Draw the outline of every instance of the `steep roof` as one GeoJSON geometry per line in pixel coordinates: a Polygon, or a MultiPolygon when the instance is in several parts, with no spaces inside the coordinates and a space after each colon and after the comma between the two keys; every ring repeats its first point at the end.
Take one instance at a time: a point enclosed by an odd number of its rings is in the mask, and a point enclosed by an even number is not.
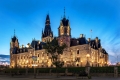
{"type": "Polygon", "coordinates": [[[98,43],[97,44],[95,40],[92,40],[88,43],[90,43],[90,45],[93,49],[97,49],[101,47],[100,39],[98,43]]]}
{"type": "Polygon", "coordinates": [[[46,37],[51,35],[53,38],[53,33],[51,29],[50,22],[49,13],[46,17],[46,19],[44,31],[42,31],[42,38],[46,37]]]}
{"type": "Polygon", "coordinates": [[[73,38],[71,38],[71,41],[70,46],[74,46],[79,45],[88,44],[88,43],[85,37],[81,37],[83,38],[77,38],[79,39],[73,38]]]}

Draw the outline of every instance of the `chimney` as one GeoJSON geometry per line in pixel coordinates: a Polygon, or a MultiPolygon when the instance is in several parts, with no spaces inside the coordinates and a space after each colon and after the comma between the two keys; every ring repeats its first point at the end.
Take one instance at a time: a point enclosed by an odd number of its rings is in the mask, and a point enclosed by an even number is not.
{"type": "Polygon", "coordinates": [[[22,45],[22,48],[24,48],[24,45],[22,45]]]}
{"type": "Polygon", "coordinates": [[[92,39],[88,38],[88,42],[92,41],[90,40],[92,39]]]}
{"type": "Polygon", "coordinates": [[[83,38],[84,35],[82,34],[80,34],[80,38],[83,38]]]}
{"type": "Polygon", "coordinates": [[[95,40],[96,42],[97,44],[98,42],[98,38],[97,36],[95,40]]]}

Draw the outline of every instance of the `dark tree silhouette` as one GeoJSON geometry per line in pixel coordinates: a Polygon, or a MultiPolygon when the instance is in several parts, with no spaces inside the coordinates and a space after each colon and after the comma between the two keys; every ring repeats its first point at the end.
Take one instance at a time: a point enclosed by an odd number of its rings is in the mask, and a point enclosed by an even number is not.
{"type": "Polygon", "coordinates": [[[57,78],[58,76],[58,74],[57,69],[62,67],[64,64],[64,63],[62,60],[61,62],[59,58],[60,54],[63,54],[64,49],[67,48],[66,44],[64,44],[60,46],[57,39],[55,37],[51,42],[47,42],[46,45],[43,46],[44,50],[45,48],[46,53],[49,53],[47,54],[52,56],[50,57],[52,61],[52,64],[55,65],[57,74],[57,78]]]}

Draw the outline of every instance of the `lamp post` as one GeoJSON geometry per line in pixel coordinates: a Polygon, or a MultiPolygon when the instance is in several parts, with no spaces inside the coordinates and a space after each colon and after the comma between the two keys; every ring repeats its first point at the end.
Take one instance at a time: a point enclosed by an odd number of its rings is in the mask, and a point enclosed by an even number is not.
{"type": "Polygon", "coordinates": [[[87,59],[87,63],[86,66],[90,66],[88,59],[90,56],[89,54],[86,55],[87,59]]]}
{"type": "Polygon", "coordinates": [[[104,66],[106,66],[106,62],[105,61],[104,66]]]}
{"type": "Polygon", "coordinates": [[[82,59],[81,61],[81,68],[82,66],[82,59]]]}
{"type": "Polygon", "coordinates": [[[99,61],[98,63],[98,68],[99,66],[99,61]]]}
{"type": "Polygon", "coordinates": [[[92,61],[92,68],[93,66],[93,59],[92,61]]]}
{"type": "Polygon", "coordinates": [[[87,59],[88,62],[88,58],[91,56],[88,54],[86,55],[87,59]]]}
{"type": "Polygon", "coordinates": [[[102,63],[102,68],[103,66],[103,61],[102,63]]]}
{"type": "Polygon", "coordinates": [[[28,60],[25,62],[27,63],[26,70],[26,75],[28,75],[28,60]]]}

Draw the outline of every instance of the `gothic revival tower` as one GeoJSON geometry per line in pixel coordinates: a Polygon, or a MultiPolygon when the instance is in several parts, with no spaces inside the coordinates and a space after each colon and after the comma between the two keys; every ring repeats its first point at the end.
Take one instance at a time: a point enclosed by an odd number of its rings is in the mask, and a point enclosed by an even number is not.
{"type": "Polygon", "coordinates": [[[15,36],[15,32],[14,30],[14,35],[11,39],[10,46],[10,67],[14,67],[12,66],[16,67],[17,65],[17,59],[16,55],[12,55],[15,54],[19,53],[18,52],[19,47],[19,43],[17,37],[15,36]]]}
{"type": "Polygon", "coordinates": [[[53,33],[51,29],[50,22],[49,13],[46,17],[46,19],[44,31],[42,29],[42,42],[47,42],[52,41],[53,37],[53,33]]]}
{"type": "Polygon", "coordinates": [[[70,26],[69,21],[70,20],[66,19],[65,14],[65,8],[64,11],[64,16],[60,23],[60,25],[58,29],[59,38],[58,36],[59,43],[61,46],[64,42],[67,46],[68,47],[70,47],[70,42],[71,34],[71,30],[70,26]]]}
{"type": "Polygon", "coordinates": [[[14,35],[12,39],[11,37],[10,48],[11,49],[16,47],[17,48],[19,48],[19,43],[17,37],[15,36],[15,32],[14,30],[14,35]]]}

